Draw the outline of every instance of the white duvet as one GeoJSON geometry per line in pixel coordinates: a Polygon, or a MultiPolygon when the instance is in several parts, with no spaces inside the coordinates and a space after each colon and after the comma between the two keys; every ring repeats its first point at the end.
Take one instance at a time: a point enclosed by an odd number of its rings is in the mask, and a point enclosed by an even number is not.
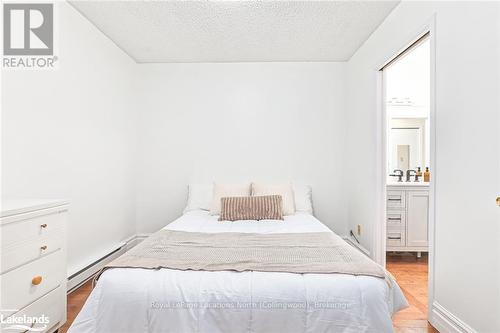
{"type": "MultiPolygon", "coordinates": [[[[301,274],[272,272],[186,271],[168,269],[152,270],[132,268],[113,268],[103,273],[83,308],[70,328],[69,333],[111,332],[231,332],[393,332],[391,315],[408,305],[396,282],[390,288],[385,280],[373,277],[336,274],[301,274]]],[[[239,232],[262,233],[318,232],[330,230],[310,214],[299,214],[285,217],[285,221],[253,221],[219,222],[215,216],[210,216],[206,211],[195,211],[187,213],[169,225],[165,229],[202,232],[239,232]]]]}

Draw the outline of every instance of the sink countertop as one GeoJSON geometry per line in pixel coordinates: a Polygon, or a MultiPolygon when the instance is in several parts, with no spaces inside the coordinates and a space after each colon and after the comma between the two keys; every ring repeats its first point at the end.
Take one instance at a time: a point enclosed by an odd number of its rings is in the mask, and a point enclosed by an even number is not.
{"type": "Polygon", "coordinates": [[[408,182],[402,181],[404,182],[388,182],[387,181],[386,186],[398,186],[405,187],[403,186],[410,187],[427,187],[429,186],[429,182],[416,182],[410,181],[412,182],[408,182]]]}

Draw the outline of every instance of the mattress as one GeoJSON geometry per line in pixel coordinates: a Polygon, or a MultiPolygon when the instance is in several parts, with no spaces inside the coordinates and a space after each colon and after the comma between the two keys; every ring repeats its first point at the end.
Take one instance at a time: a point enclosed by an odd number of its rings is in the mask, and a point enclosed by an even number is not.
{"type": "MultiPolygon", "coordinates": [[[[70,328],[70,333],[111,332],[272,332],[280,331],[293,332],[393,332],[391,315],[408,305],[397,283],[389,284],[382,278],[341,274],[301,274],[276,272],[186,271],[167,269],[152,270],[131,268],[114,268],[104,272],[81,311],[70,328]]],[[[332,232],[310,214],[297,214],[285,217],[285,221],[252,221],[218,222],[216,216],[211,216],[205,211],[190,211],[164,228],[172,230],[210,232],[285,233],[308,232],[332,232]]]]}

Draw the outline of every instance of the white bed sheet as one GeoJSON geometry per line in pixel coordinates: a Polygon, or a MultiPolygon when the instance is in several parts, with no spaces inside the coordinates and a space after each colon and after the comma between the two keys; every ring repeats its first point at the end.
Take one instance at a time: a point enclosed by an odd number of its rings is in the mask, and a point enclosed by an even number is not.
{"type": "MultiPolygon", "coordinates": [[[[104,272],[70,329],[69,333],[114,332],[231,332],[389,332],[393,332],[391,315],[408,305],[396,282],[391,288],[383,279],[373,277],[338,274],[302,274],[271,272],[185,271],[166,269],[154,270],[127,268],[114,268],[104,272]]],[[[300,214],[285,217],[285,221],[252,221],[218,222],[216,216],[210,216],[206,211],[194,211],[187,213],[169,225],[164,229],[204,232],[239,232],[262,233],[318,232],[330,230],[310,214],[300,214]]]]}

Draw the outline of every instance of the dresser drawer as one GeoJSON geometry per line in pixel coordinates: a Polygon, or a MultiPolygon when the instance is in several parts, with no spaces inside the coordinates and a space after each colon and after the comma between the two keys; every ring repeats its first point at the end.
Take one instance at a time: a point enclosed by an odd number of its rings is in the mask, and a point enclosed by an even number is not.
{"type": "Polygon", "coordinates": [[[387,209],[390,210],[404,210],[406,206],[405,193],[405,191],[399,191],[389,190],[391,191],[387,191],[387,209]]]}
{"type": "Polygon", "coordinates": [[[65,262],[62,250],[57,250],[55,252],[1,275],[1,302],[0,307],[3,309],[21,309],[37,299],[43,296],[63,283],[65,278],[65,262]],[[33,285],[33,277],[42,276],[41,282],[37,285],[33,285]]]}
{"type": "Polygon", "coordinates": [[[43,237],[24,246],[16,246],[6,251],[2,251],[1,260],[2,273],[10,270],[32,260],[39,258],[44,255],[54,252],[61,249],[63,245],[61,237],[57,236],[47,237],[43,237]]]}
{"type": "Polygon", "coordinates": [[[18,333],[22,332],[26,332],[27,328],[13,329],[8,327],[12,325],[12,321],[18,320],[25,316],[29,319],[35,319],[35,322],[22,324],[37,330],[37,332],[46,332],[62,321],[64,321],[64,302],[65,292],[64,288],[60,286],[18,312],[4,319],[1,331],[18,333]]]}
{"type": "Polygon", "coordinates": [[[405,230],[403,229],[398,228],[394,228],[392,229],[388,229],[387,232],[387,238],[386,242],[387,247],[402,247],[406,245],[405,234],[405,230]]]}
{"type": "Polygon", "coordinates": [[[406,224],[406,215],[404,211],[387,211],[386,218],[386,225],[389,229],[393,227],[398,228],[405,228],[406,224]]]}
{"type": "Polygon", "coordinates": [[[36,216],[25,219],[20,218],[9,223],[4,224],[0,226],[0,234],[2,247],[1,250],[1,264],[0,273],[2,273],[57,250],[63,247],[64,233],[64,224],[66,216],[64,213],[53,212],[44,215],[36,216]]]}

